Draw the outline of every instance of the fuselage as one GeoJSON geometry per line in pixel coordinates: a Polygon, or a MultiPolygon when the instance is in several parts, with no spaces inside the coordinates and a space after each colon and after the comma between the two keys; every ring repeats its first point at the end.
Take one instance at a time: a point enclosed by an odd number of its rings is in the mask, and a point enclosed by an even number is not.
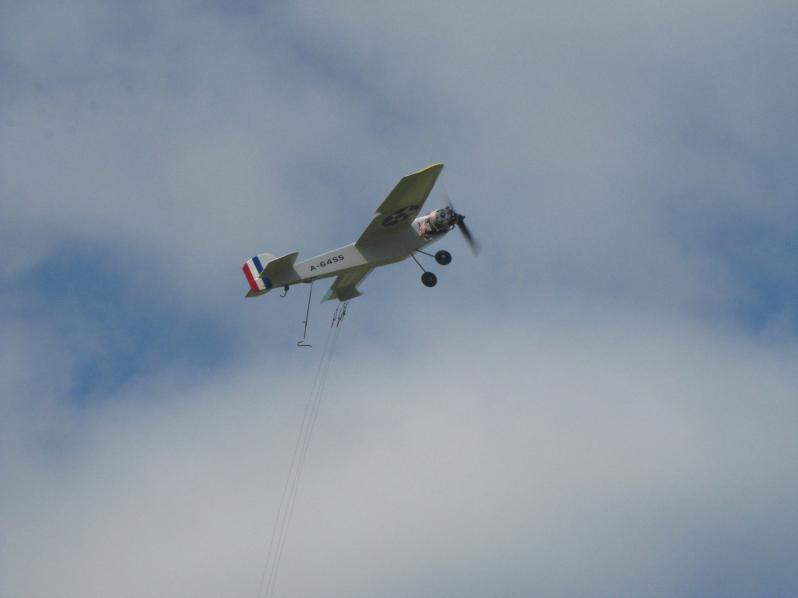
{"type": "Polygon", "coordinates": [[[352,243],[294,264],[292,269],[271,280],[273,287],[283,287],[295,284],[339,275],[349,270],[361,268],[365,266],[372,268],[399,262],[407,258],[414,252],[442,238],[452,228],[448,226],[440,230],[432,230],[428,225],[436,210],[414,220],[410,225],[396,232],[390,238],[369,244],[360,244],[352,243]]]}

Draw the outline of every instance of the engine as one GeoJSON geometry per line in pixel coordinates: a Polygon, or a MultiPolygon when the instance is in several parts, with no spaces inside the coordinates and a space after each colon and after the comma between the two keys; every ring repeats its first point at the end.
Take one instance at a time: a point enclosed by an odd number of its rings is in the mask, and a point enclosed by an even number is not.
{"type": "Polygon", "coordinates": [[[429,236],[448,231],[456,224],[457,216],[453,209],[449,207],[445,207],[431,212],[417,221],[418,232],[421,237],[429,236]]]}

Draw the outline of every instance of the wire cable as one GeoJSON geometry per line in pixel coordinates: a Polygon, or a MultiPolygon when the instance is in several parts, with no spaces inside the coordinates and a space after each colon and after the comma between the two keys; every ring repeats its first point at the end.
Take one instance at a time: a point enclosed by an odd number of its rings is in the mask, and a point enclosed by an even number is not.
{"type": "Polygon", "coordinates": [[[270,590],[266,594],[267,598],[273,596],[276,586],[278,571],[285,552],[285,547],[291,522],[296,505],[302,478],[313,433],[320,409],[338,335],[337,326],[332,335],[332,339],[326,360],[323,365],[311,411],[299,457],[291,495],[289,499],[282,535],[278,540],[279,544],[277,548],[274,566],[274,573],[272,577],[270,590]]]}
{"type": "Polygon", "coordinates": [[[315,375],[313,385],[304,409],[299,432],[294,448],[286,480],[281,497],[273,529],[266,560],[258,589],[258,598],[269,598],[274,595],[278,572],[284,553],[290,526],[299,492],[301,479],[305,466],[313,432],[315,428],[325,390],[333,356],[339,333],[339,327],[345,313],[346,308],[344,303],[342,309],[337,309],[333,318],[333,325],[328,330],[318,368],[315,375]]]}

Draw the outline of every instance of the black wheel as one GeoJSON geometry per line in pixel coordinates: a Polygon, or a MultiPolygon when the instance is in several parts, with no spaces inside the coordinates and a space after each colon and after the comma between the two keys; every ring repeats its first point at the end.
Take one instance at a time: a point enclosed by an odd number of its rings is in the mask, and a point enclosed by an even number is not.
{"type": "Polygon", "coordinates": [[[423,284],[427,287],[434,287],[437,283],[437,278],[435,274],[431,272],[427,271],[422,275],[421,279],[423,284]]]}
{"type": "Polygon", "coordinates": [[[441,250],[435,253],[435,259],[439,265],[448,265],[452,261],[452,257],[449,251],[441,250]]]}

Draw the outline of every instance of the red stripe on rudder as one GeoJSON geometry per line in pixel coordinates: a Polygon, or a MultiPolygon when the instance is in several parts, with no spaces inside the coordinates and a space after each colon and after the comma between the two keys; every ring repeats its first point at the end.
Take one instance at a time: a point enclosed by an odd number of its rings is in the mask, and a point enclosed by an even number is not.
{"type": "Polygon", "coordinates": [[[245,263],[242,268],[243,271],[252,291],[255,292],[259,292],[260,289],[258,287],[250,269],[248,263],[245,263]]]}

